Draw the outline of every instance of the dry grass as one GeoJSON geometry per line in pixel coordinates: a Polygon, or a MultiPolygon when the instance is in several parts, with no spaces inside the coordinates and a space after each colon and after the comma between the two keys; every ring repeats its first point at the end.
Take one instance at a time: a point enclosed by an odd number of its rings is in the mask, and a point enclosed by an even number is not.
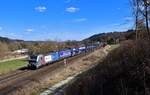
{"type": "MultiPolygon", "coordinates": [[[[106,55],[103,50],[105,49],[99,49],[81,58],[76,60],[76,61],[70,63],[69,62],[65,68],[65,65],[63,69],[59,69],[57,72],[56,70],[54,74],[53,72],[53,75],[50,76],[48,83],[44,86],[43,87],[42,91],[44,88],[47,88],[47,84],[52,85],[53,85],[63,80],[64,80],[70,76],[71,76],[87,69],[91,67],[92,66],[96,66],[94,65],[99,64],[97,62],[104,58],[106,55]]],[[[105,47],[108,48],[110,47],[105,47]]]]}
{"type": "Polygon", "coordinates": [[[110,53],[109,54],[101,64],[100,64],[96,67],[80,76],[80,78],[64,90],[65,95],[150,95],[150,42],[149,42],[145,40],[141,40],[137,41],[126,41],[120,45],[121,46],[117,48],[110,53]]]}
{"type": "Polygon", "coordinates": [[[69,64],[65,67],[64,65],[64,69],[60,72],[59,70],[59,73],[57,73],[53,76],[49,82],[50,84],[54,84],[62,80],[63,80],[69,76],[73,75],[79,72],[88,68],[93,65],[98,64],[96,62],[101,58],[105,56],[105,55],[102,50],[97,50],[99,51],[96,51],[80,59],[75,61],[76,62],[71,63],[67,63],[69,64]],[[96,54],[99,52],[101,52],[101,54],[96,54]]]}

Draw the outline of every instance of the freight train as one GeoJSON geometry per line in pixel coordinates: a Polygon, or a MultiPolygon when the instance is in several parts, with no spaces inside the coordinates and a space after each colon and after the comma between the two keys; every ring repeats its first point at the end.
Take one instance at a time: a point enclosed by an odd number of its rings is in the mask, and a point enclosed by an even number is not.
{"type": "Polygon", "coordinates": [[[45,55],[41,54],[37,55],[30,55],[28,61],[28,67],[31,68],[38,69],[38,68],[43,66],[47,64],[51,64],[52,63],[60,60],[66,58],[77,55],[83,53],[88,52],[92,50],[96,50],[95,49],[103,46],[103,44],[95,44],[97,45],[85,46],[77,48],[73,48],[59,51],[50,53],[45,55]]]}

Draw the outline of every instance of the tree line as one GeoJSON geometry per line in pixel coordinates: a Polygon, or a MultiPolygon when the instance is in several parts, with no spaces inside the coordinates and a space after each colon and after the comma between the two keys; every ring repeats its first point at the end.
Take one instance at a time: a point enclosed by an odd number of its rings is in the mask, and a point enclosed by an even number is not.
{"type": "Polygon", "coordinates": [[[74,47],[78,47],[81,43],[78,41],[72,41],[70,40],[62,42],[52,41],[33,41],[35,42],[29,41],[9,41],[5,42],[7,41],[1,41],[0,39],[0,57],[14,53],[13,52],[13,51],[21,49],[27,49],[29,50],[28,54],[46,54],[52,52],[61,50],[74,47]]]}

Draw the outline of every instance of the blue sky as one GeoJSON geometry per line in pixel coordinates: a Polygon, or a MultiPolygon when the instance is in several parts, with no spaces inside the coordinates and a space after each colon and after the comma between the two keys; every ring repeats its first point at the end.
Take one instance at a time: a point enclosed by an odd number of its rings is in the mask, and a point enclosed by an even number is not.
{"type": "Polygon", "coordinates": [[[132,14],[129,2],[129,0],[0,0],[0,36],[1,36],[7,37],[15,39],[32,40],[57,40],[61,41],[66,40],[81,40],[90,36],[94,34],[106,32],[119,31],[123,31],[129,29],[133,27],[133,21],[132,14]]]}

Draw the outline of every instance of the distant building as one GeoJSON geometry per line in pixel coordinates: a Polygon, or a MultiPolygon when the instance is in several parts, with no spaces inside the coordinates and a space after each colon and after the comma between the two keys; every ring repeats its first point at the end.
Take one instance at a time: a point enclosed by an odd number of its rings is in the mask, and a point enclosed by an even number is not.
{"type": "Polygon", "coordinates": [[[23,54],[27,54],[28,53],[28,49],[19,49],[21,50],[16,50],[12,53],[23,54]]]}

